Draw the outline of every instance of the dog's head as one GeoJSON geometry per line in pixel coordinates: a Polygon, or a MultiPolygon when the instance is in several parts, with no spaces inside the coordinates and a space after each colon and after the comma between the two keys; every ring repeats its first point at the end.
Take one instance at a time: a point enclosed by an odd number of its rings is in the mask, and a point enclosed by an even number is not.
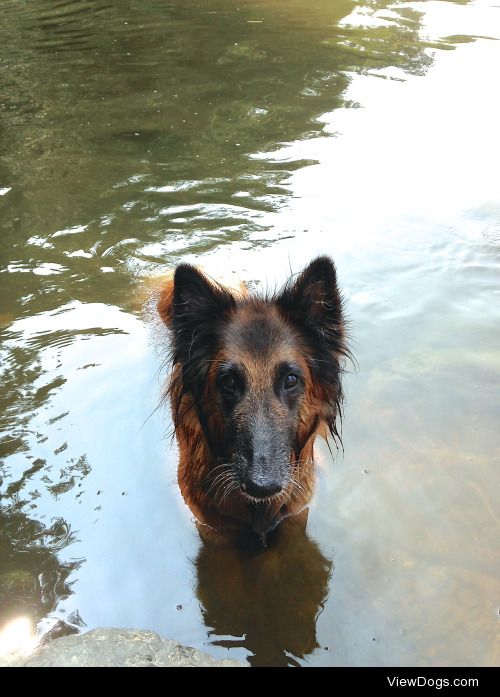
{"type": "Polygon", "coordinates": [[[318,257],[298,277],[290,279],[281,292],[266,298],[235,294],[210,280],[193,266],[182,264],[175,271],[173,290],[163,315],[172,333],[172,362],[178,366],[177,400],[173,401],[174,424],[178,428],[185,415],[182,403],[195,410],[205,438],[218,466],[228,468],[232,486],[242,495],[262,500],[277,494],[293,480],[293,466],[297,464],[306,445],[323,425],[337,437],[336,421],[342,398],[339,361],[346,353],[342,305],[333,262],[327,257],[318,257]]]}

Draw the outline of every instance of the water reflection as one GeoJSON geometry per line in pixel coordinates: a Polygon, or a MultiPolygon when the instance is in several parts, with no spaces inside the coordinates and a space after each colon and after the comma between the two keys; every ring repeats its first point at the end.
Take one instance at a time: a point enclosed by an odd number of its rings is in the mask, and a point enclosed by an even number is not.
{"type": "Polygon", "coordinates": [[[85,555],[72,528],[83,523],[76,514],[76,508],[81,505],[90,512],[94,524],[102,508],[101,481],[91,483],[92,467],[88,440],[78,443],[82,425],[88,417],[78,418],[76,405],[96,394],[95,370],[110,358],[107,344],[100,359],[93,350],[90,358],[86,347],[90,339],[107,342],[126,339],[135,319],[121,316],[105,306],[75,303],[60,307],[50,313],[42,313],[9,322],[0,331],[0,377],[2,388],[0,399],[0,624],[27,613],[35,624],[44,618],[51,618],[39,626],[51,637],[78,631],[83,624],[76,603],[68,600],[85,555]]]}
{"type": "MultiPolygon", "coordinates": [[[[60,601],[72,594],[70,577],[80,566],[83,560],[61,561],[59,554],[74,541],[74,534],[63,519],[54,520],[48,527],[24,514],[19,504],[0,506],[0,628],[10,621],[20,616],[29,617],[34,623],[56,611],[60,601]]],[[[83,623],[77,611],[64,622],[60,620],[55,627],[58,636],[76,632],[83,623]]]]}
{"type": "Polygon", "coordinates": [[[389,5],[383,0],[369,6],[362,31],[343,22],[356,5],[352,0],[266,3],[247,0],[235,7],[226,0],[210,0],[201,7],[191,2],[131,2],[125,7],[101,2],[49,4],[36,0],[28,5],[3,1],[0,32],[2,65],[9,78],[2,91],[4,129],[0,133],[4,170],[1,177],[10,188],[0,203],[8,234],[5,242],[25,251],[1,261],[10,262],[9,305],[18,308],[24,287],[37,288],[36,304],[99,299],[92,279],[99,278],[107,300],[124,305],[129,270],[161,264],[185,254],[201,254],[223,244],[249,240],[251,235],[270,229],[262,214],[280,209],[291,194],[288,183],[291,172],[311,162],[307,157],[276,161],[271,155],[282,143],[317,136],[325,129],[318,117],[340,106],[356,107],[342,99],[353,72],[365,72],[394,64],[411,73],[422,73],[431,62],[418,38],[421,13],[394,5],[370,25],[369,18],[389,5]],[[46,273],[42,284],[32,273],[46,273]]]}
{"type": "MultiPolygon", "coordinates": [[[[497,90],[498,40],[498,9],[489,3],[277,0],[138,1],[124,3],[72,0],[61,2],[0,0],[0,149],[0,444],[3,527],[10,532],[1,559],[11,576],[2,579],[3,609],[34,606],[36,618],[46,612],[77,628],[77,611],[90,626],[145,626],[203,648],[210,628],[211,652],[241,658],[251,652],[255,663],[382,664],[390,658],[398,664],[498,663],[498,442],[499,308],[493,300],[498,290],[499,209],[497,180],[499,103],[497,90]],[[324,469],[309,521],[310,540],[301,532],[296,551],[278,540],[271,571],[258,554],[199,552],[199,598],[193,593],[191,559],[196,558],[198,541],[175,484],[176,452],[161,438],[170,425],[158,413],[148,420],[161,391],[156,358],[135,300],[138,278],[187,259],[215,274],[222,268],[249,282],[278,283],[315,254],[327,252],[336,258],[351,318],[361,372],[346,385],[345,461],[324,469]],[[270,582],[300,561],[306,570],[307,595],[292,587],[300,617],[287,614],[286,596],[270,582]],[[234,568],[244,587],[232,589],[238,604],[227,598],[223,578],[234,568]],[[258,573],[280,613],[270,607],[251,577],[258,573]],[[336,572],[329,579],[331,544],[335,545],[336,572]],[[39,570],[44,553],[50,571],[45,582],[39,570]],[[55,549],[50,540],[61,533],[65,546],[55,549]],[[23,548],[32,560],[25,571],[23,548]],[[76,557],[87,562],[68,570],[76,557]],[[25,527],[18,545],[16,527],[25,527]]],[[[161,338],[157,351],[163,360],[167,346],[161,338]]]]}
{"type": "Polygon", "coordinates": [[[218,547],[203,545],[196,560],[197,578],[197,596],[201,604],[203,619],[211,636],[213,645],[225,647],[244,647],[249,653],[248,660],[252,666],[275,666],[298,665],[297,659],[302,659],[319,647],[316,635],[316,621],[328,596],[328,584],[332,571],[332,562],[323,556],[318,546],[306,533],[307,511],[293,519],[287,519],[274,533],[267,550],[257,545],[253,548],[218,547]]]}
{"type": "MultiPolygon", "coordinates": [[[[132,396],[131,369],[142,375],[129,346],[144,339],[130,317],[111,310],[118,307],[136,313],[134,273],[235,242],[263,248],[286,236],[263,217],[282,208],[290,197],[289,176],[314,161],[306,155],[279,161],[273,155],[283,142],[315,137],[325,129],[318,116],[339,106],[356,107],[342,98],[353,73],[396,63],[413,74],[424,71],[430,60],[416,39],[421,15],[410,9],[392,14],[360,32],[342,22],[355,8],[354,0],[308,2],[241,2],[236,9],[229,0],[210,0],[201,7],[194,2],[131,2],[125,7],[103,2],[16,2],[0,0],[1,118],[0,212],[2,229],[0,252],[0,329],[2,333],[0,411],[3,502],[26,519],[25,534],[40,542],[42,531],[53,530],[43,519],[69,519],[83,537],[84,551],[103,508],[102,490],[129,489],[126,439],[112,436],[144,422],[152,408],[138,377],[135,392],[143,394],[132,413],[122,397],[125,383],[132,396]],[[114,458],[125,466],[108,464],[112,441],[114,458]],[[118,355],[123,355],[123,373],[116,369],[118,355]],[[98,433],[106,445],[100,450],[95,438],[98,433]]],[[[315,616],[325,589],[311,589],[311,619],[315,616]]],[[[281,541],[274,555],[293,565],[281,541]]],[[[263,638],[255,638],[258,661],[264,661],[263,638]]],[[[298,656],[313,650],[305,640],[292,653],[298,656]]],[[[376,2],[370,11],[383,10],[387,2],[376,2]]],[[[138,445],[133,467],[144,458],[138,445]]],[[[297,637],[313,636],[312,630],[301,630],[297,637]]],[[[301,548],[306,556],[307,538],[303,535],[301,548]]],[[[315,559],[314,544],[310,543],[309,559],[315,559]]],[[[18,606],[11,583],[12,607],[18,606]]],[[[76,546],[70,534],[66,545],[76,546]]],[[[327,567],[317,558],[317,569],[327,567]]]]}

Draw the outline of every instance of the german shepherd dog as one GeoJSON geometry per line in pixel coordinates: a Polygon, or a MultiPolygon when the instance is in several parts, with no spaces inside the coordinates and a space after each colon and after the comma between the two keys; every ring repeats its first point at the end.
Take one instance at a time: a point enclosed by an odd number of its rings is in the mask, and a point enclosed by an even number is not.
{"type": "Polygon", "coordinates": [[[314,485],[313,447],[316,436],[339,438],[337,425],[342,403],[341,362],[349,353],[346,343],[341,295],[337,285],[335,265],[329,257],[315,258],[296,278],[292,277],[278,294],[259,297],[243,289],[233,291],[215,282],[192,265],[180,264],[172,278],[163,285],[158,305],[159,314],[170,330],[172,371],[167,390],[180,452],[178,482],[184,499],[196,518],[202,539],[227,540],[245,532],[256,533],[265,545],[266,535],[284,519],[302,511],[310,501],[314,485]]]}

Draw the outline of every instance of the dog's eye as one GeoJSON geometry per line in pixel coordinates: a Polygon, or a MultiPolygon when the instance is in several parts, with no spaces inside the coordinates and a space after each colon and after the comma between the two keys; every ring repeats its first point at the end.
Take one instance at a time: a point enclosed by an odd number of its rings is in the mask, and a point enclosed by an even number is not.
{"type": "Polygon", "coordinates": [[[236,385],[236,381],[233,375],[229,374],[223,376],[220,380],[220,384],[223,389],[227,391],[232,391],[235,389],[236,385]]]}
{"type": "Polygon", "coordinates": [[[288,390],[292,389],[298,385],[299,380],[298,376],[292,373],[290,373],[285,376],[284,382],[284,386],[286,390],[288,390]]]}

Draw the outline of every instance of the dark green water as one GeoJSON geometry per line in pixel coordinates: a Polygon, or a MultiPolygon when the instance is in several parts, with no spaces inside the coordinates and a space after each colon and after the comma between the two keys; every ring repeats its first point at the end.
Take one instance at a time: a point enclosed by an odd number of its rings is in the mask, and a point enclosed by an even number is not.
{"type": "Polygon", "coordinates": [[[492,1],[407,3],[283,0],[258,3],[227,0],[107,3],[98,1],[0,0],[0,624],[27,614],[42,632],[65,633],[100,626],[147,628],[218,655],[249,660],[253,665],[491,665],[500,663],[500,487],[499,465],[500,287],[500,99],[497,86],[500,55],[500,10],[492,1]],[[215,275],[231,273],[255,286],[277,284],[319,252],[334,256],[347,300],[358,371],[346,377],[345,454],[331,462],[326,447],[319,447],[319,481],[305,533],[291,525],[266,554],[243,558],[231,551],[202,549],[175,482],[176,450],[167,437],[169,415],[155,410],[165,375],[160,368],[167,340],[141,301],[151,293],[147,280],[184,259],[201,264],[215,275]]]}

